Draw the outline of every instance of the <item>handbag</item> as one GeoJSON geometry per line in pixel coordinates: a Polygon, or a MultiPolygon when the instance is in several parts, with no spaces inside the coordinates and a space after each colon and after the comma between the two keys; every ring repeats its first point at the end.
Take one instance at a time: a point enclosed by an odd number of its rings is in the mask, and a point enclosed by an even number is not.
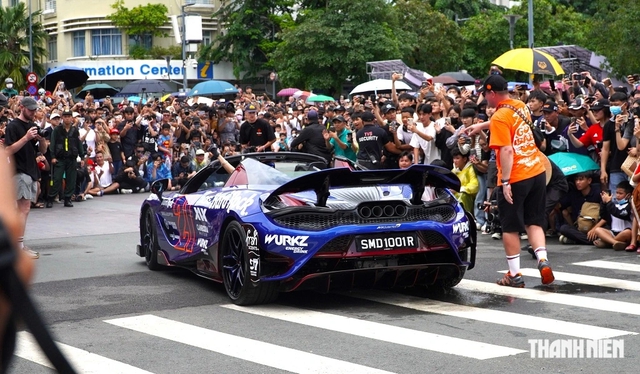
{"type": "Polygon", "coordinates": [[[532,132],[536,146],[540,149],[542,142],[546,139],[545,135],[540,128],[536,127],[530,119],[521,113],[513,106],[509,104],[501,104],[495,109],[498,110],[504,107],[513,110],[530,128],[532,132]]]}
{"type": "Polygon", "coordinates": [[[627,176],[632,177],[638,165],[638,156],[634,156],[628,155],[627,157],[621,166],[621,169],[627,176]]]}

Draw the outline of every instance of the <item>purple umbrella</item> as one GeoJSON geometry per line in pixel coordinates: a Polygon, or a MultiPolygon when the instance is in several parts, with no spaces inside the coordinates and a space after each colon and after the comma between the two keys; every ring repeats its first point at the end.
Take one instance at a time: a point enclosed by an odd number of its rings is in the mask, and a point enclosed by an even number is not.
{"type": "Polygon", "coordinates": [[[292,96],[295,92],[300,91],[298,88],[284,88],[277,93],[277,96],[281,96],[284,97],[288,96],[292,96]]]}

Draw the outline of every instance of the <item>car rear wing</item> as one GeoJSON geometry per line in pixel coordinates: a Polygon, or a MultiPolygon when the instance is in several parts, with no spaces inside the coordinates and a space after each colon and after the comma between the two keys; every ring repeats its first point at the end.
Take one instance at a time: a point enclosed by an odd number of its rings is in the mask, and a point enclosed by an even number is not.
{"type": "Polygon", "coordinates": [[[458,177],[449,170],[437,166],[427,165],[413,165],[407,169],[394,169],[355,171],[345,168],[337,168],[327,169],[308,174],[292,180],[284,184],[272,192],[266,201],[285,193],[294,193],[311,190],[315,191],[317,198],[316,206],[326,206],[330,188],[341,187],[375,186],[405,184],[411,186],[412,192],[411,204],[421,204],[424,191],[426,186],[441,188],[448,188],[459,192],[461,185],[458,177]]]}

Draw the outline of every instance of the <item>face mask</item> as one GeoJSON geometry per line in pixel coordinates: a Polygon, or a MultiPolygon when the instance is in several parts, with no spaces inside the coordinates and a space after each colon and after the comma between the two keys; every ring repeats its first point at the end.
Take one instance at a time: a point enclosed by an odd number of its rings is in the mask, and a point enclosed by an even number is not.
{"type": "Polygon", "coordinates": [[[625,197],[625,199],[622,199],[617,201],[618,205],[623,205],[628,203],[628,201],[625,197]]]}
{"type": "Polygon", "coordinates": [[[610,111],[612,115],[612,116],[616,116],[622,113],[622,109],[621,106],[612,106],[610,107],[610,111]]]}
{"type": "Polygon", "coordinates": [[[12,89],[13,88],[13,84],[12,83],[8,83],[7,85],[6,83],[6,86],[8,89],[12,89]]]}

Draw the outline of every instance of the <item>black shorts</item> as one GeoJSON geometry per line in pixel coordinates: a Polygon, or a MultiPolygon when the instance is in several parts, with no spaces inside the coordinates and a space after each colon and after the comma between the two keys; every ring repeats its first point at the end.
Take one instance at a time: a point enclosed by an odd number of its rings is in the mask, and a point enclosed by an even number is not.
{"type": "Polygon", "coordinates": [[[511,188],[513,199],[513,204],[510,204],[505,200],[502,189],[502,185],[497,187],[497,197],[500,220],[503,232],[525,232],[525,226],[533,225],[543,227],[546,222],[545,213],[546,191],[546,176],[544,172],[537,176],[511,184],[511,188]]]}

